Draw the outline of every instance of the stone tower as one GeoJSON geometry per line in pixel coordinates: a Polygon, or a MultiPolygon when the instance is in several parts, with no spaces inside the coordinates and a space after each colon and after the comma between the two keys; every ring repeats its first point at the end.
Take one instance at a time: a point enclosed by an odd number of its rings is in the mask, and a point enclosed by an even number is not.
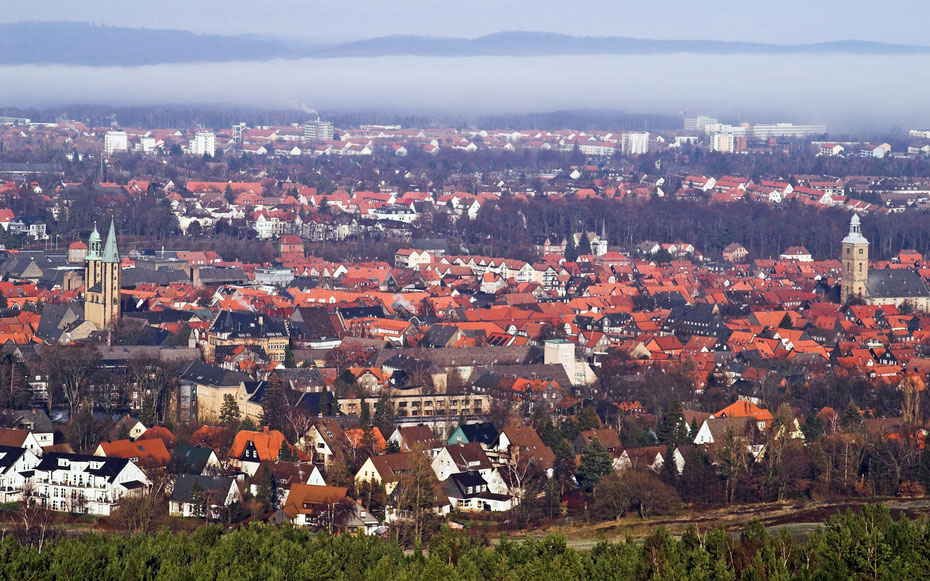
{"type": "Polygon", "coordinates": [[[96,226],[88,241],[88,251],[85,262],[84,275],[85,294],[84,313],[85,320],[92,322],[101,330],[114,325],[119,320],[121,307],[120,302],[121,272],[120,261],[114,224],[112,219],[107,239],[101,251],[101,238],[96,226]]]}
{"type": "Polygon", "coordinates": [[[869,241],[862,235],[859,216],[854,214],[851,220],[849,233],[842,241],[842,253],[841,257],[842,267],[841,300],[845,303],[852,297],[859,296],[865,298],[867,294],[866,286],[868,279],[868,253],[869,241]]]}

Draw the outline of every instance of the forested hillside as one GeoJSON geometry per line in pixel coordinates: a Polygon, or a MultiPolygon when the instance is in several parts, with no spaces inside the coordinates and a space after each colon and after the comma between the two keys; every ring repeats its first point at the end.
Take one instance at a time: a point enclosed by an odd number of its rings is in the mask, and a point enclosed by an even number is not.
{"type": "Polygon", "coordinates": [[[238,579],[440,579],[563,580],[592,579],[930,579],[930,521],[894,520],[883,506],[866,506],[861,513],[837,515],[801,543],[783,530],[773,536],[757,523],[750,524],[740,534],[732,535],[719,528],[709,531],[690,530],[676,540],[661,528],[641,543],[630,540],[614,544],[603,540],[590,551],[574,551],[561,536],[549,535],[545,539],[514,542],[503,540],[491,548],[484,540],[444,530],[432,539],[427,550],[405,553],[398,544],[373,538],[320,535],[315,537],[306,531],[255,524],[225,535],[217,526],[206,526],[189,535],[163,532],[156,536],[125,537],[91,534],[77,538],[48,541],[39,550],[34,542],[23,545],[14,535],[7,535],[0,544],[0,576],[6,579],[238,579]]]}

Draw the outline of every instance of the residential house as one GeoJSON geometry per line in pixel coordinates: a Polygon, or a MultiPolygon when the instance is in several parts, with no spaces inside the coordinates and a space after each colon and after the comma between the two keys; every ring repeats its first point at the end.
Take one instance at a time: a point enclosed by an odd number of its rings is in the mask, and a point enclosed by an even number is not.
{"type": "Polygon", "coordinates": [[[441,445],[440,441],[428,426],[420,425],[413,426],[397,427],[388,439],[388,441],[397,444],[402,451],[424,451],[436,449],[441,445]]]}
{"type": "Polygon", "coordinates": [[[5,503],[23,501],[22,495],[27,485],[32,483],[32,472],[39,463],[39,457],[26,448],[0,445],[0,502],[5,503]]]}
{"type": "Polygon", "coordinates": [[[169,502],[169,512],[170,516],[189,517],[196,517],[208,519],[216,519],[221,518],[221,509],[235,502],[241,502],[243,498],[236,481],[234,477],[181,474],[175,480],[169,502]]]}
{"type": "Polygon", "coordinates": [[[151,483],[141,469],[128,459],[61,453],[49,453],[44,456],[34,470],[35,496],[43,507],[51,510],[82,513],[103,516],[109,516],[122,497],[137,493],[151,483]]]}
{"type": "Polygon", "coordinates": [[[254,476],[262,462],[277,460],[283,449],[288,449],[290,453],[296,455],[296,449],[287,442],[283,434],[277,430],[270,430],[266,428],[262,432],[243,430],[237,432],[232,444],[229,455],[232,465],[249,476],[254,476]]]}
{"type": "Polygon", "coordinates": [[[488,484],[478,471],[467,471],[453,474],[443,483],[443,491],[454,509],[469,511],[491,511],[496,512],[509,510],[513,507],[514,501],[513,497],[507,494],[491,492],[488,484]]]}
{"type": "Polygon", "coordinates": [[[0,446],[22,448],[26,449],[37,456],[42,456],[43,452],[43,448],[34,434],[23,429],[9,428],[0,428],[0,446]]]}

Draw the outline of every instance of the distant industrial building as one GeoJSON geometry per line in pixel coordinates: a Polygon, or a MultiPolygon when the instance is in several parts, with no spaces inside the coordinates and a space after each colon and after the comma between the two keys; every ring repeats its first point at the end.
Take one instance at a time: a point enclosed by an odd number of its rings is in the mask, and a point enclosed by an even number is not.
{"type": "Polygon", "coordinates": [[[703,132],[705,125],[718,124],[718,119],[707,116],[698,116],[694,118],[685,118],[684,121],[683,129],[687,131],[692,131],[703,132]]]}
{"type": "Polygon", "coordinates": [[[753,126],[752,131],[753,137],[758,140],[764,140],[772,137],[777,138],[800,138],[821,135],[827,132],[827,125],[795,125],[791,123],[777,123],[775,124],[760,124],[753,126]]]}

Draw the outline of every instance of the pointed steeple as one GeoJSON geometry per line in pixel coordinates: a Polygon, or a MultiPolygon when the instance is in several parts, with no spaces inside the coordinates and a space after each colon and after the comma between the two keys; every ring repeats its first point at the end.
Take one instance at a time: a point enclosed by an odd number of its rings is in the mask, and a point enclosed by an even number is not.
{"type": "Polygon", "coordinates": [[[101,257],[100,250],[101,252],[101,238],[96,226],[96,222],[95,222],[93,231],[90,235],[88,241],[88,253],[86,257],[87,260],[99,260],[101,257]]]}
{"type": "Polygon", "coordinates": [[[106,242],[104,248],[102,258],[104,263],[119,263],[120,259],[117,244],[114,221],[111,218],[111,222],[106,242]]]}

